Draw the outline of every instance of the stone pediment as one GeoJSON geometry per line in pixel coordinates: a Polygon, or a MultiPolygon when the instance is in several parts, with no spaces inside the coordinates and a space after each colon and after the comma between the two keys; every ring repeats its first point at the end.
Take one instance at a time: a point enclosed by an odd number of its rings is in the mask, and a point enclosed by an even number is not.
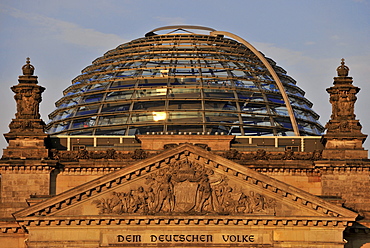
{"type": "Polygon", "coordinates": [[[90,223],[94,221],[99,225],[102,221],[115,222],[125,222],[126,224],[155,221],[180,222],[226,222],[233,221],[252,222],[256,224],[260,221],[290,221],[294,223],[312,221],[334,222],[339,221],[353,221],[358,214],[332,204],[301,190],[228,160],[203,149],[187,144],[166,151],[153,157],[140,161],[133,165],[119,170],[65,192],[14,214],[17,221],[29,223],[73,221],[90,223]]]}

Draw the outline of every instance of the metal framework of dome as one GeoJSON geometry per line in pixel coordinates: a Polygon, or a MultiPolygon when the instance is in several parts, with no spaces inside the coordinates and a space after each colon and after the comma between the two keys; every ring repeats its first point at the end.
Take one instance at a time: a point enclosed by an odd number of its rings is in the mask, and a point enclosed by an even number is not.
{"type": "Polygon", "coordinates": [[[148,33],[143,37],[121,45],[93,61],[91,65],[82,70],[82,74],[76,77],[68,88],[64,90],[64,96],[56,102],[56,110],[49,115],[50,121],[46,128],[48,134],[79,135],[130,135],[156,132],[171,133],[202,133],[213,134],[220,133],[236,135],[255,136],[269,135],[280,136],[321,135],[324,129],[318,121],[319,116],[311,109],[312,103],[304,97],[304,91],[297,86],[295,81],[271,59],[265,57],[250,44],[236,35],[204,27],[183,25],[158,28],[148,33]],[[195,33],[189,30],[209,31],[209,34],[195,33]],[[156,34],[164,30],[172,30],[168,33],[156,34]]]}

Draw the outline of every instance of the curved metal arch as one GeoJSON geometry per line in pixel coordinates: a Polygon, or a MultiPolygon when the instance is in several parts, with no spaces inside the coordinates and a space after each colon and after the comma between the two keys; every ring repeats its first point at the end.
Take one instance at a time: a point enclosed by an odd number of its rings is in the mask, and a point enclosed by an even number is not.
{"type": "Polygon", "coordinates": [[[153,30],[149,31],[149,33],[163,30],[174,29],[193,29],[209,31],[213,32],[216,31],[215,29],[207,27],[194,25],[172,25],[170,26],[165,26],[157,28],[153,30]]]}
{"type": "Polygon", "coordinates": [[[213,31],[209,33],[212,35],[224,35],[234,39],[238,41],[243,44],[255,54],[261,61],[266,67],[270,73],[277,84],[278,87],[282,95],[287,108],[294,132],[296,136],[300,136],[300,134],[294,113],[288,97],[286,93],[285,89],[283,85],[275,71],[265,57],[254,47],[248,42],[242,38],[236,35],[229,32],[223,31],[213,31]]]}

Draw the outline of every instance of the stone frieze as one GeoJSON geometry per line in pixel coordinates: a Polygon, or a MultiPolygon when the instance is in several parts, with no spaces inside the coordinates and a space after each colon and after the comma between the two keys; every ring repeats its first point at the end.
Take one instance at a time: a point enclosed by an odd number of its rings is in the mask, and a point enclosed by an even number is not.
{"type": "Polygon", "coordinates": [[[273,152],[267,151],[263,149],[258,149],[257,151],[249,152],[241,152],[237,150],[233,149],[224,153],[223,156],[224,157],[228,159],[245,160],[313,160],[311,161],[320,160],[322,157],[322,151],[318,150],[316,150],[312,152],[297,152],[289,150],[282,152],[273,152]]]}
{"type": "MultiPolygon", "coordinates": [[[[56,160],[68,160],[91,159],[144,159],[157,154],[151,154],[142,149],[137,149],[131,152],[126,152],[118,151],[114,149],[108,149],[105,151],[89,151],[85,149],[82,149],[78,151],[62,151],[54,149],[50,149],[50,158],[56,160]]],[[[229,150],[229,151],[221,153],[215,153],[228,159],[245,160],[312,160],[310,161],[320,160],[322,157],[322,151],[318,150],[311,152],[295,152],[290,150],[282,152],[272,152],[261,149],[251,152],[241,152],[234,149],[229,150]]],[[[168,147],[165,148],[169,149],[168,147]]]]}

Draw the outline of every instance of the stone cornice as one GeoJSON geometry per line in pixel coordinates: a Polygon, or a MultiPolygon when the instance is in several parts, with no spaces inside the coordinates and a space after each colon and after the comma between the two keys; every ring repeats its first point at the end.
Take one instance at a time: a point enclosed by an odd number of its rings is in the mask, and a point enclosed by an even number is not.
{"type": "Polygon", "coordinates": [[[283,174],[296,175],[300,174],[305,175],[312,175],[319,176],[323,174],[321,173],[334,173],[341,174],[357,172],[360,173],[367,172],[365,173],[370,173],[370,167],[356,166],[349,167],[339,166],[317,166],[314,168],[273,168],[265,167],[251,168],[258,172],[264,173],[275,174],[283,174]]]}
{"type": "Polygon", "coordinates": [[[11,222],[13,223],[0,223],[0,233],[5,234],[24,234],[25,232],[23,228],[17,223],[15,222],[11,222]]]}
{"type": "Polygon", "coordinates": [[[255,171],[263,173],[276,174],[283,174],[296,175],[298,174],[319,176],[321,175],[321,171],[319,169],[315,168],[271,168],[261,167],[259,168],[253,168],[255,171]]]}
{"type": "Polygon", "coordinates": [[[17,220],[20,226],[26,226],[24,227],[34,226],[101,226],[108,225],[112,226],[123,225],[138,225],[142,226],[151,225],[178,225],[182,226],[195,225],[218,225],[222,226],[227,225],[240,225],[251,226],[262,225],[267,227],[286,226],[290,226],[303,227],[307,226],[311,227],[329,227],[340,226],[342,227],[351,226],[353,222],[352,218],[334,217],[317,217],[307,216],[309,217],[265,216],[254,215],[248,216],[119,216],[113,215],[111,216],[86,216],[78,217],[60,217],[46,216],[21,218],[17,220]]]}
{"type": "Polygon", "coordinates": [[[117,167],[105,167],[93,168],[89,167],[85,168],[77,167],[68,167],[60,170],[60,175],[104,175],[115,171],[121,169],[117,167]]]}
{"type": "Polygon", "coordinates": [[[351,172],[369,172],[370,170],[370,168],[368,167],[335,167],[323,167],[319,169],[322,171],[329,171],[342,173],[351,172]]]}
{"type": "Polygon", "coordinates": [[[0,171],[1,173],[14,172],[21,172],[26,174],[29,173],[43,173],[41,174],[49,173],[53,170],[55,169],[55,163],[45,163],[41,162],[35,163],[28,163],[24,160],[20,160],[19,162],[12,161],[11,163],[1,163],[0,166],[0,171]]]}
{"type": "Polygon", "coordinates": [[[370,173],[370,166],[368,163],[365,165],[361,163],[345,163],[345,162],[330,164],[324,161],[320,161],[320,162],[315,164],[316,169],[326,173],[334,173],[341,174],[357,172],[361,173],[366,172],[366,173],[370,173]]]}

